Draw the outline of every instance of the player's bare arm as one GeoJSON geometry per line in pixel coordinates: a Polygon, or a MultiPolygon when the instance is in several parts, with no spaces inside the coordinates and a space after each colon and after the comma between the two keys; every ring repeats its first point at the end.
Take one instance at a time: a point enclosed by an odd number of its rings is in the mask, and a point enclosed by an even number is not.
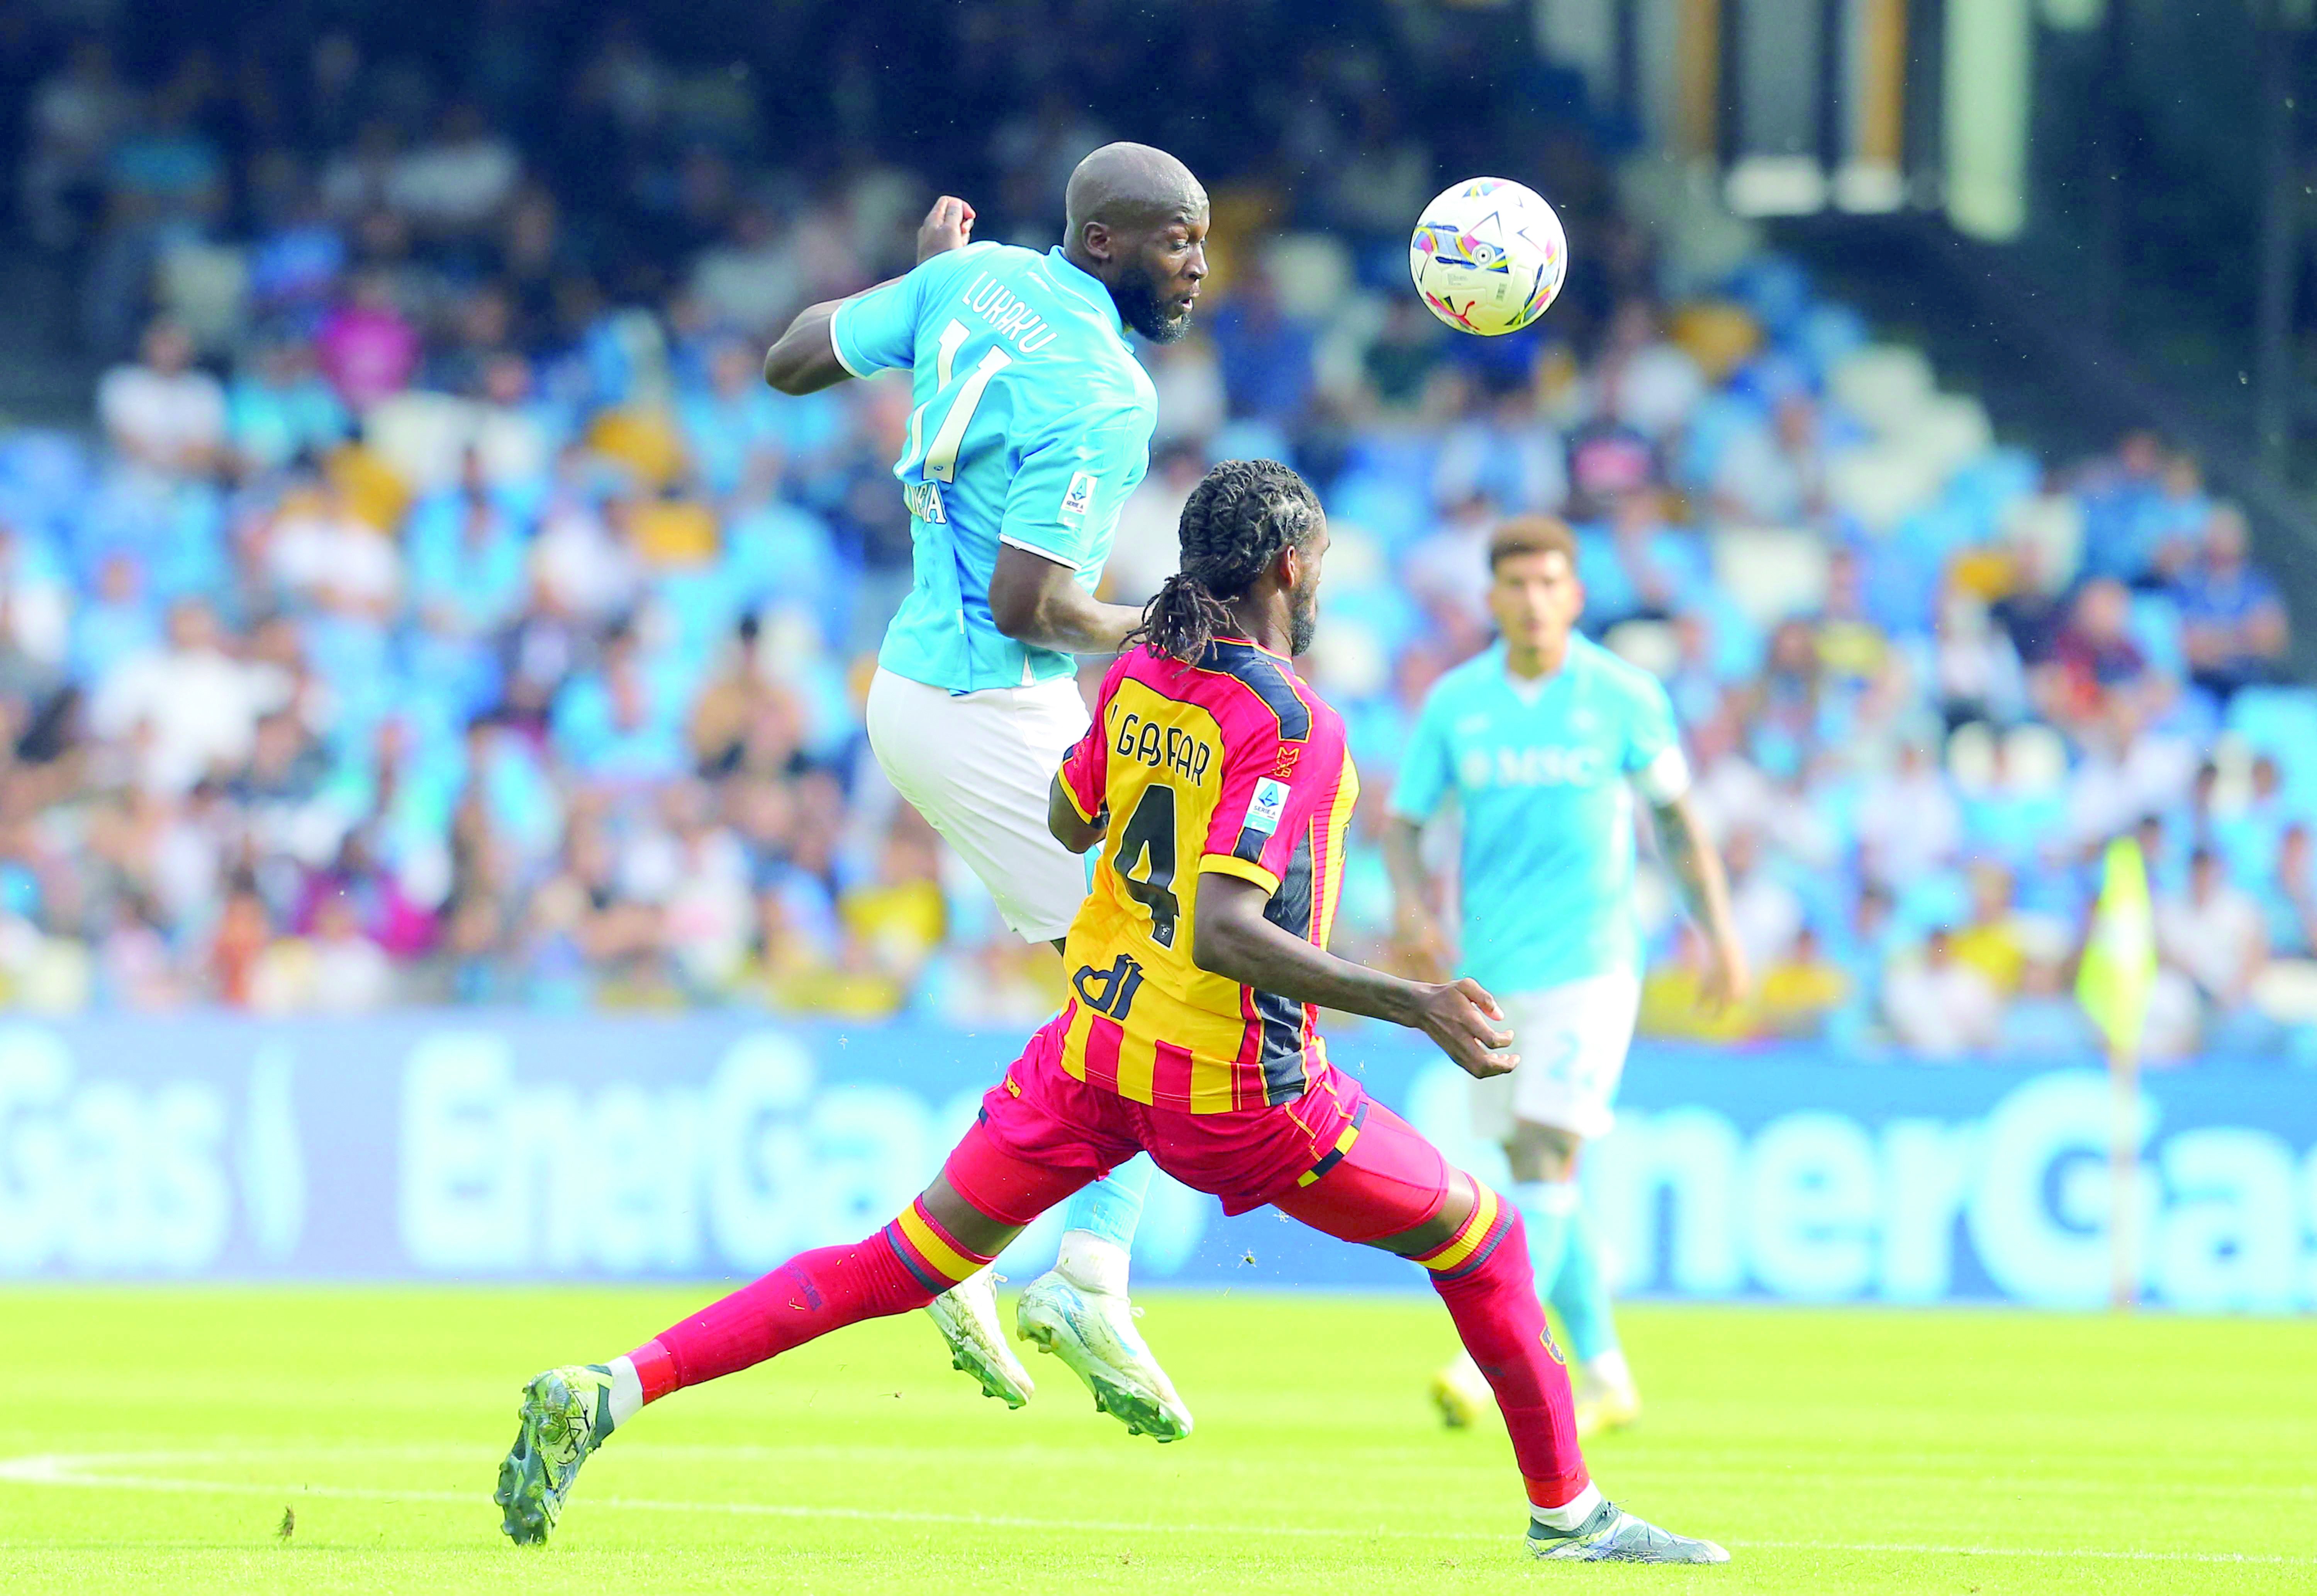
{"type": "MultiPolygon", "coordinates": [[[[786,395],[799,396],[824,389],[852,376],[837,358],[829,325],[842,299],[815,303],[800,312],[766,353],[763,368],[765,383],[786,395]]],[[[944,195],[936,201],[918,230],[917,259],[919,264],[937,254],[969,244],[976,212],[964,200],[944,195]]]]}
{"type": "Polygon", "coordinates": [[[1264,914],[1269,896],[1257,883],[1212,871],[1201,878],[1194,920],[1193,958],[1203,970],[1296,1001],[1387,1021],[1424,1032],[1467,1073],[1479,1079],[1508,1073],[1519,1061],[1508,1049],[1512,1035],[1490,1022],[1504,1018],[1492,995],[1470,978],[1443,983],[1415,983],[1337,956],[1271,923],[1264,914]]]}
{"type": "Polygon", "coordinates": [[[1108,811],[1105,807],[1089,821],[1080,815],[1059,773],[1050,784],[1048,826],[1051,833],[1065,850],[1081,856],[1100,842],[1106,830],[1108,811]]]}
{"type": "Polygon", "coordinates": [[[1086,593],[1069,566],[1010,543],[999,546],[989,593],[993,624],[1005,635],[1024,644],[1070,653],[1097,655],[1118,652],[1125,635],[1141,623],[1140,609],[1099,602],[1086,593]]]}
{"type": "Polygon", "coordinates": [[[1431,907],[1434,885],[1421,858],[1421,826],[1402,816],[1392,815],[1385,822],[1382,850],[1394,899],[1395,941],[1400,958],[1427,979],[1445,980],[1451,962],[1447,940],[1431,907]]]}
{"type": "Polygon", "coordinates": [[[1659,853],[1674,879],[1686,913],[1705,930],[1713,959],[1702,994],[1704,1004],[1713,1011],[1745,1002],[1751,991],[1751,976],[1731,914],[1726,873],[1717,850],[1705,834],[1691,795],[1686,792],[1669,802],[1651,807],[1659,853]]]}

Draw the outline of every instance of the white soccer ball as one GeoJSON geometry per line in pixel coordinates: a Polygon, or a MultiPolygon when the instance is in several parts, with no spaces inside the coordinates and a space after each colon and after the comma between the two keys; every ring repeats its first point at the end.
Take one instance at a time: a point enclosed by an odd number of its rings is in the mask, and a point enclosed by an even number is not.
{"type": "Polygon", "coordinates": [[[1437,318],[1463,332],[1492,336],[1516,331],[1532,324],[1554,299],[1564,280],[1568,252],[1562,224],[1549,203],[1529,188],[1509,180],[1485,177],[1457,183],[1427,205],[1410,239],[1410,267],[1415,288],[1437,318]]]}

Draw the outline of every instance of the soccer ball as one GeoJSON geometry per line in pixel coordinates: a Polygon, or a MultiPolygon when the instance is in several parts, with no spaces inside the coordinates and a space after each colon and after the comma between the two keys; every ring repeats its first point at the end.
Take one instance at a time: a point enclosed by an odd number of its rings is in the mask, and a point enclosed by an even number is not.
{"type": "Polygon", "coordinates": [[[1416,290],[1436,317],[1463,332],[1491,336],[1516,331],[1532,324],[1553,300],[1562,284],[1567,266],[1567,245],[1561,223],[1550,204],[1529,188],[1508,180],[1485,177],[1463,182],[1442,192],[1426,207],[1410,239],[1410,269],[1416,290]]]}

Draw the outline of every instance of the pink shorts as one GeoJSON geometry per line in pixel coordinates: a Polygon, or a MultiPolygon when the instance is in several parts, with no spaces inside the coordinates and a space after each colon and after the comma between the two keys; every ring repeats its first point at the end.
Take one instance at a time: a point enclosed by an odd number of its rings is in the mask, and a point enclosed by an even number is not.
{"type": "Polygon", "coordinates": [[[1388,1109],[1368,1098],[1356,1081],[1331,1067],[1321,1072],[1296,1101],[1277,1106],[1202,1114],[1142,1104],[1072,1077],[1060,1065],[1061,1019],[1035,1032],[1022,1056],[984,1099],[979,1121],[944,1171],[952,1186],[982,1212],[1019,1225],[1143,1151],[1176,1181],[1219,1198],[1230,1216],[1270,1204],[1346,1240],[1366,1241],[1415,1228],[1436,1213],[1448,1190],[1448,1167],[1437,1149],[1388,1109]]]}

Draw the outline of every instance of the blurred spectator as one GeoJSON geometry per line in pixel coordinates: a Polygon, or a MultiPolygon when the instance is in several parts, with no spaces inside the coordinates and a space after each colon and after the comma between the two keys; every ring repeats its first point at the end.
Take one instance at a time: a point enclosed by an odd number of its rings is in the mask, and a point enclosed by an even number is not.
{"type": "Polygon", "coordinates": [[[2021,965],[2019,985],[2005,1004],[1995,1046],[2008,1059],[2033,1063],[2080,1055],[2094,1046],[2098,1039],[2068,984],[2066,967],[2055,960],[2031,959],[2021,965]]]}
{"type": "Polygon", "coordinates": [[[122,657],[97,685],[90,710],[91,727],[98,734],[138,747],[138,780],[161,792],[182,792],[215,770],[232,770],[249,754],[260,715],[287,704],[291,684],[277,668],[236,658],[223,647],[214,611],[200,600],[183,600],[170,611],[166,641],[122,657]]]}
{"type": "Polygon", "coordinates": [[[2105,576],[2086,584],[2077,595],[2069,621],[2056,641],[2050,664],[2041,672],[2038,683],[2043,708],[2056,722],[2071,730],[2127,740],[2151,718],[2161,697],[2162,685],[2130,630],[2131,594],[2121,581],[2105,576]]]}
{"type": "Polygon", "coordinates": [[[252,477],[280,470],[304,456],[320,457],[349,435],[353,422],[335,392],[318,375],[311,346],[300,338],[279,336],[263,344],[235,378],[228,395],[228,432],[241,471],[252,477]]]}
{"type": "Polygon", "coordinates": [[[1869,783],[1859,796],[1857,827],[1862,872],[1869,878],[1892,888],[1901,887],[1948,862],[1962,842],[1962,811],[1946,775],[1924,744],[1910,741],[1901,745],[1894,770],[1869,783]]]}
{"type": "Polygon", "coordinates": [[[228,437],[225,393],[213,377],[193,366],[193,342],[183,325],[166,320],[154,323],[144,335],[141,362],[116,367],[106,374],[99,387],[97,407],[110,440],[130,461],[166,477],[207,473],[219,459],[228,437]]]}
{"type": "Polygon", "coordinates": [[[1971,594],[1955,593],[1942,601],[1935,643],[1934,665],[1940,711],[1949,731],[1975,720],[2007,727],[2018,719],[2026,709],[2025,680],[2018,654],[2012,639],[1993,625],[1987,606],[1971,594]]]}
{"type": "Polygon", "coordinates": [[[319,368],[342,402],[356,412],[402,389],[417,369],[422,350],[417,331],[396,305],[391,280],[375,270],[356,274],[349,299],[323,319],[315,345],[319,368]]]}
{"type": "Polygon", "coordinates": [[[1461,504],[1480,497],[1508,513],[1557,513],[1568,496],[1567,448],[1551,425],[1539,415],[1534,397],[1526,386],[1508,386],[1474,406],[1473,412],[1446,430],[1434,473],[1434,495],[1442,505],[1461,504]]]}
{"type": "Polygon", "coordinates": [[[2012,873],[1999,864],[1981,861],[1970,869],[1971,919],[1948,939],[1955,959],[1983,976],[1999,997],[2008,998],[2020,987],[2029,958],[2027,940],[2017,912],[2012,873]]]}
{"type": "Polygon", "coordinates": [[[1794,1039],[1812,1039],[1820,1035],[1827,1016],[1840,1006],[1849,994],[1849,980],[1840,967],[1825,954],[1815,929],[1805,923],[1783,956],[1765,968],[1755,1001],[1765,1033],[1794,1039]]]}
{"type": "Polygon", "coordinates": [[[1204,463],[1195,449],[1176,445],[1158,452],[1147,475],[1122,507],[1112,553],[1105,572],[1105,597],[1114,602],[1138,605],[1148,601],[1179,566],[1178,528],[1182,508],[1204,471],[1204,463]]]}
{"type": "Polygon", "coordinates": [[[1623,378],[1613,371],[1603,375],[1593,415],[1570,433],[1568,473],[1570,513],[1579,520],[1598,520],[1609,515],[1623,498],[1659,485],[1661,469],[1656,441],[1622,415],[1623,378]]]}
{"type": "Polygon", "coordinates": [[[1313,337],[1309,328],[1284,309],[1267,270],[1258,263],[1247,271],[1232,286],[1225,304],[1213,316],[1211,325],[1231,416],[1257,418],[1291,428],[1301,418],[1311,392],[1313,337]]]}
{"type": "Polygon", "coordinates": [[[2317,853],[2308,825],[2296,821],[2285,827],[2276,851],[2273,870],[2262,883],[2259,896],[2263,914],[2267,946],[2274,957],[2307,959],[2317,957],[2317,853]]]}
{"type": "Polygon", "coordinates": [[[1998,1037],[2003,1014],[1998,992],[1980,969],[1955,958],[1949,932],[1941,928],[1929,933],[1919,958],[1900,959],[1885,976],[1883,988],[1884,1014],[1899,1044],[1926,1059],[1949,1060],[1991,1048],[1998,1037]]]}
{"type": "Polygon", "coordinates": [[[2212,512],[2199,551],[2187,562],[2172,586],[2183,624],[2183,644],[2192,682],[2224,701],[2241,686],[2274,679],[2289,646],[2286,612],[2275,584],[2249,563],[2247,530],[2241,513],[2229,505],[2212,512]]]}
{"type": "Polygon", "coordinates": [[[2226,1015],[2248,1003],[2253,982],[2268,957],[2268,931],[2261,910],[2250,895],[2226,879],[2219,855],[2201,846],[2191,854],[2186,889],[2159,896],[2155,919],[2158,947],[2163,960],[2192,980],[2208,1009],[2226,1015]]]}

